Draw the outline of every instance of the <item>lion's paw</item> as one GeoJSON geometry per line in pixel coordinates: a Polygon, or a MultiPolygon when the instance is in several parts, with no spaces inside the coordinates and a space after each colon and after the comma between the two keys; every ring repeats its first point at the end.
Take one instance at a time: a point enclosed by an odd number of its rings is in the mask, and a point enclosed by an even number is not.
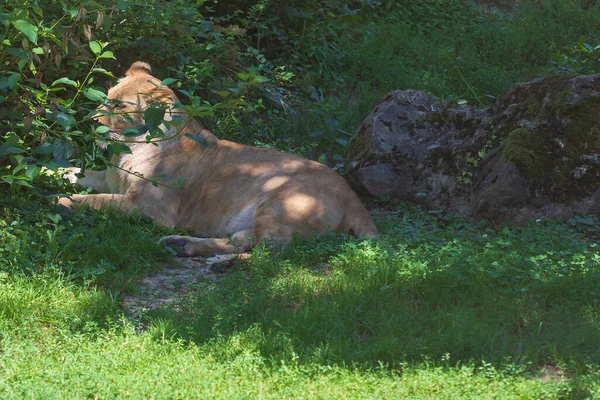
{"type": "Polygon", "coordinates": [[[182,236],[174,235],[169,235],[171,236],[166,236],[162,238],[158,241],[158,244],[166,247],[173,251],[177,256],[188,256],[186,251],[186,247],[187,241],[182,236]]]}
{"type": "Polygon", "coordinates": [[[58,199],[57,204],[68,208],[71,208],[74,204],[71,199],[70,199],[67,197],[61,197],[59,198],[58,199]]]}
{"type": "Polygon", "coordinates": [[[237,254],[227,254],[225,255],[217,255],[212,257],[206,258],[205,262],[206,266],[215,272],[219,272],[220,273],[224,272],[231,267],[238,256],[237,254]]]}

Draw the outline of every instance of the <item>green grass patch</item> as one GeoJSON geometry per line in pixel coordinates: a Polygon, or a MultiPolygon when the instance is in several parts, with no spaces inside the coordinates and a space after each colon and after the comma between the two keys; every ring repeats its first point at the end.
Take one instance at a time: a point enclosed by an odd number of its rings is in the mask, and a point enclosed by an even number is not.
{"type": "Polygon", "coordinates": [[[247,266],[228,273],[224,281],[214,285],[210,295],[182,305],[184,318],[174,318],[171,312],[157,316],[168,320],[177,336],[200,343],[215,340],[219,343],[238,331],[257,331],[260,352],[275,365],[282,357],[312,364],[360,365],[372,369],[380,363],[393,368],[406,361],[419,362],[449,358],[451,365],[482,361],[500,365],[508,360],[537,366],[546,364],[585,367],[587,362],[600,363],[600,352],[595,344],[600,338],[596,305],[600,302],[600,256],[596,245],[589,245],[576,229],[553,222],[535,222],[525,227],[507,227],[499,231],[486,229],[456,221],[442,227],[434,219],[407,213],[403,222],[392,216],[379,221],[383,236],[378,242],[360,242],[351,238],[327,237],[304,241],[289,249],[284,257],[274,259],[258,249],[247,266]]]}
{"type": "Polygon", "coordinates": [[[100,212],[84,207],[72,212],[62,207],[53,205],[47,199],[37,200],[6,195],[5,199],[0,201],[0,270],[14,274],[29,275],[47,272],[63,274],[66,279],[86,283],[98,283],[118,293],[125,289],[130,276],[135,276],[146,270],[170,264],[170,254],[155,244],[159,238],[174,231],[153,224],[148,218],[134,214],[124,214],[114,210],[104,210],[100,212]]]}
{"type": "Polygon", "coordinates": [[[0,377],[0,395],[4,398],[172,398],[203,397],[232,398],[276,398],[287,397],[310,398],[403,398],[407,397],[446,398],[500,397],[505,398],[557,398],[582,397],[598,391],[600,378],[593,370],[583,373],[545,382],[519,363],[508,362],[498,367],[488,363],[465,361],[457,364],[449,355],[439,360],[429,359],[417,363],[402,361],[393,369],[381,362],[371,368],[346,365],[303,362],[289,350],[266,360],[261,349],[269,340],[258,325],[245,329],[240,329],[224,338],[201,345],[178,338],[165,328],[165,323],[155,320],[147,332],[138,335],[131,323],[119,317],[118,304],[105,294],[87,290],[56,277],[12,278],[3,275],[0,279],[0,364],[4,373],[0,377]],[[26,311],[10,312],[15,307],[26,311]]]}
{"type": "MultiPolygon", "coordinates": [[[[283,254],[275,256],[265,246],[255,249],[252,258],[228,271],[220,282],[202,282],[198,295],[147,313],[142,320],[130,320],[119,307],[122,293],[135,291],[136,280],[148,269],[165,265],[159,261],[166,253],[156,245],[156,236],[168,231],[142,219],[111,211],[99,213],[86,209],[62,215],[60,221],[34,223],[29,217],[43,221],[52,206],[24,201],[3,211],[14,219],[2,229],[3,260],[9,259],[5,248],[20,249],[13,264],[4,263],[0,278],[0,364],[5,372],[0,379],[1,398],[166,397],[259,397],[348,398],[385,397],[470,398],[474,397],[575,398],[594,396],[599,389],[600,341],[600,263],[598,219],[580,218],[563,223],[543,220],[522,226],[489,227],[410,208],[378,214],[376,220],[382,235],[377,241],[361,241],[351,237],[330,234],[296,240],[283,254]],[[49,227],[70,238],[107,220],[112,221],[79,243],[80,258],[72,259],[69,252],[58,252],[48,261],[42,256],[53,247],[45,239],[49,227]],[[101,243],[118,249],[122,262],[102,271],[85,256],[101,243]],[[26,233],[30,247],[17,246],[26,233]],[[73,275],[71,262],[86,272],[73,275]],[[26,261],[40,268],[25,268],[26,261]]],[[[106,250],[94,258],[98,263],[113,262],[112,253],[106,250]]]]}

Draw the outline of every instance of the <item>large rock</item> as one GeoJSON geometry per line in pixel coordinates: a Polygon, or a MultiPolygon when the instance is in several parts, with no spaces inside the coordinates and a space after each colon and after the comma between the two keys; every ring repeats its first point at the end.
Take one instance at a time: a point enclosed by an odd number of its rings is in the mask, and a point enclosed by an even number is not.
{"type": "Polygon", "coordinates": [[[363,194],[396,202],[423,203],[427,208],[444,209],[451,213],[498,222],[521,221],[542,217],[568,217],[578,214],[600,213],[600,79],[599,75],[551,76],[515,85],[489,109],[484,110],[466,106],[445,107],[423,92],[409,90],[390,92],[364,121],[350,145],[348,169],[350,179],[356,189],[363,194]]]}

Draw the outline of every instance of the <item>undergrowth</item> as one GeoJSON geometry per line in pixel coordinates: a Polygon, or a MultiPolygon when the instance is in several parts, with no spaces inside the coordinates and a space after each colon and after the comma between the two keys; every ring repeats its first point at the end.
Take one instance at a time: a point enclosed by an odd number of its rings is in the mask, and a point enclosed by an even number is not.
{"type": "Polygon", "coordinates": [[[118,294],[130,283],[131,277],[150,269],[171,264],[170,255],[167,251],[156,246],[156,239],[173,231],[153,224],[149,219],[139,215],[127,215],[114,210],[106,210],[100,213],[86,208],[82,208],[73,213],[62,207],[55,206],[46,199],[19,199],[7,195],[0,202],[0,271],[13,275],[28,276],[47,273],[59,274],[68,280],[88,284],[99,284],[118,294]]]}

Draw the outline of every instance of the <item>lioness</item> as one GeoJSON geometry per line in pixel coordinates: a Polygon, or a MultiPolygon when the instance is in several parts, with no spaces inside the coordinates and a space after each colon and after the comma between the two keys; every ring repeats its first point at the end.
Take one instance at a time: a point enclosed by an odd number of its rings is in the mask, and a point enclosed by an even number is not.
{"type": "Polygon", "coordinates": [[[113,139],[129,140],[120,133],[124,129],[144,124],[144,111],[157,100],[171,105],[163,120],[170,121],[173,115],[184,115],[186,122],[177,127],[160,125],[168,139],[149,144],[143,140],[128,144],[133,154],[113,155],[112,164],[106,171],[87,171],[82,179],[74,179],[76,170],[71,170],[69,176],[85,187],[91,186],[101,194],[78,195],[60,199],[59,203],[68,207],[80,202],[98,208],[107,205],[138,211],[165,225],[189,228],[195,236],[166,236],[160,241],[176,250],[179,255],[187,256],[246,253],[252,244],[267,239],[284,246],[289,243],[293,233],[306,235],[312,232],[322,233],[327,229],[349,232],[359,237],[372,238],[377,237],[377,230],[367,210],[342,177],[324,165],[287,153],[248,146],[219,139],[176,106],[179,102],[173,91],[151,75],[151,66],[142,62],[134,62],[119,83],[108,91],[109,104],[100,109],[107,111],[96,119],[111,129],[113,139]],[[183,178],[183,186],[176,189],[153,185],[148,179],[159,176],[183,178]],[[188,133],[198,135],[208,143],[207,148],[184,135],[188,133]]]}

